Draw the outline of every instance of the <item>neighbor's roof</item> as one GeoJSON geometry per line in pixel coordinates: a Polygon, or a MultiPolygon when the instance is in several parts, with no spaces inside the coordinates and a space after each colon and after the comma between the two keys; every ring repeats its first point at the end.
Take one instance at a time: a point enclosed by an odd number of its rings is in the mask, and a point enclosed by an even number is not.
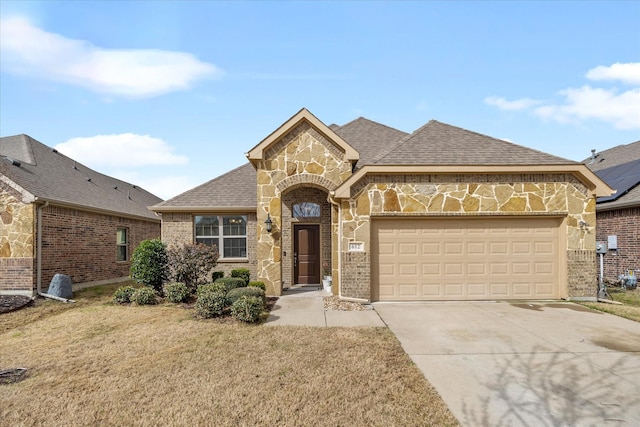
{"type": "Polygon", "coordinates": [[[597,199],[597,211],[619,209],[630,207],[640,206],[640,140],[632,143],[624,145],[620,145],[595,154],[584,160],[584,163],[602,179],[617,191],[614,195],[597,199]]]}
{"type": "Polygon", "coordinates": [[[246,164],[157,205],[152,209],[159,212],[168,211],[183,211],[194,212],[211,210],[207,208],[215,207],[219,210],[231,209],[237,211],[255,210],[257,203],[257,186],[256,182],[257,172],[251,164],[246,164]]]}
{"type": "MultiPolygon", "coordinates": [[[[433,120],[411,134],[410,134],[361,117],[342,126],[334,125],[326,126],[360,154],[355,169],[361,169],[366,166],[385,165],[392,166],[415,165],[488,165],[515,165],[570,165],[574,167],[580,163],[450,125],[433,120]]],[[[183,193],[152,208],[157,211],[185,211],[230,210],[235,207],[255,209],[257,205],[256,194],[256,171],[248,164],[183,193]]]]}
{"type": "Polygon", "coordinates": [[[163,200],[139,187],[97,172],[26,135],[19,135],[0,138],[0,174],[9,179],[8,185],[17,185],[30,194],[35,200],[48,201],[56,204],[159,221],[158,216],[146,207],[159,203],[163,200]]]}

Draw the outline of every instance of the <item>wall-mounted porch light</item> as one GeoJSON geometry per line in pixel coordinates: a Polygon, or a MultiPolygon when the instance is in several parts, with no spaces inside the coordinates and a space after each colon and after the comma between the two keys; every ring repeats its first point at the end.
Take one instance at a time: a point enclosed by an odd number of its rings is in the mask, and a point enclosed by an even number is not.
{"type": "Polygon", "coordinates": [[[266,231],[269,233],[273,232],[272,231],[272,220],[269,213],[268,214],[266,221],[265,219],[266,231]]]}

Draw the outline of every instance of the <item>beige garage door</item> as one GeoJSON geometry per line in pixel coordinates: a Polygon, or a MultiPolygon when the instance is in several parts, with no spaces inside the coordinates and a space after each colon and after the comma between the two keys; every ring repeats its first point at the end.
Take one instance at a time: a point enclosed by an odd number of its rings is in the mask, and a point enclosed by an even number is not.
{"type": "Polygon", "coordinates": [[[372,299],[380,301],[460,300],[531,299],[555,299],[559,297],[560,242],[559,238],[560,218],[508,218],[445,219],[377,219],[373,221],[372,238],[372,299]]]}

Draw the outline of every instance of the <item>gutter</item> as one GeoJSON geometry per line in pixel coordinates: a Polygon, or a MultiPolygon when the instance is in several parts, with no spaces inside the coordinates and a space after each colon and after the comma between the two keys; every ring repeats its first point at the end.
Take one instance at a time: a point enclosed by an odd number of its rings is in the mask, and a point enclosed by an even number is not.
{"type": "Polygon", "coordinates": [[[75,303],[75,300],[67,299],[45,293],[42,292],[42,211],[49,205],[49,201],[45,201],[44,204],[36,206],[37,212],[37,249],[36,258],[37,280],[37,296],[41,296],[43,297],[60,301],[67,303],[71,302],[75,303]]]}

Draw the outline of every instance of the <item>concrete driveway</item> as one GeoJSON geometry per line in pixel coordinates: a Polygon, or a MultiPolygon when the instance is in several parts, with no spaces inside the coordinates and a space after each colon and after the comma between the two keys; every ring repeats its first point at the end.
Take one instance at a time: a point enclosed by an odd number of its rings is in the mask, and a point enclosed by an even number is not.
{"type": "Polygon", "coordinates": [[[374,308],[400,341],[403,347],[428,380],[438,391],[463,426],[640,426],[640,323],[593,311],[571,303],[541,303],[471,302],[465,303],[376,303],[374,308]]]}

